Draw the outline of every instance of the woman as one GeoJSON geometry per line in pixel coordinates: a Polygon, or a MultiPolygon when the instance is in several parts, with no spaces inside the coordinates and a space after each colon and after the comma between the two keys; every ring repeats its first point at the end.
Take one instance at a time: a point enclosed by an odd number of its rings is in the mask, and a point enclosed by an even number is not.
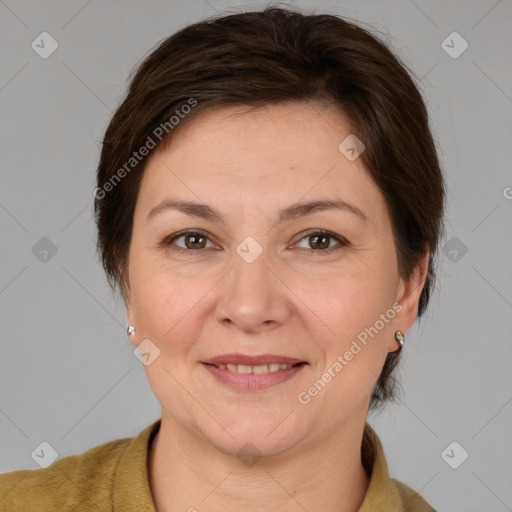
{"type": "Polygon", "coordinates": [[[264,11],[232,15],[191,25],[164,41],[140,66],[106,131],[97,176],[95,203],[99,252],[111,285],[120,289],[126,305],[129,337],[143,363],[149,382],[162,407],[162,417],[133,439],[120,439],[56,461],[46,469],[14,471],[0,476],[0,510],[81,510],[166,511],[295,510],[338,512],[434,511],[418,492],[390,477],[380,439],[366,422],[368,413],[394,397],[393,373],[404,345],[404,336],[427,306],[434,276],[434,258],[442,230],[444,184],[422,97],[402,63],[380,42],[359,26],[333,15],[306,15],[271,7],[264,11]]]}

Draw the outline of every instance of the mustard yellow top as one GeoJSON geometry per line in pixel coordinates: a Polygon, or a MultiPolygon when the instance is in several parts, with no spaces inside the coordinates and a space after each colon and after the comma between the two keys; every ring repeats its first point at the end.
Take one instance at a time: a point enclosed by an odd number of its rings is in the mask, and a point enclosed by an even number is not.
{"type": "MultiPolygon", "coordinates": [[[[47,468],[14,471],[0,474],[0,512],[62,512],[66,511],[87,512],[156,512],[148,479],[147,462],[150,444],[160,426],[161,418],[139,433],[137,437],[120,439],[104,443],[77,455],[70,455],[56,461],[47,468]]],[[[359,512],[437,512],[421,496],[408,486],[390,477],[381,442],[372,428],[366,422],[363,435],[362,456],[363,465],[370,478],[369,486],[359,512]]]]}

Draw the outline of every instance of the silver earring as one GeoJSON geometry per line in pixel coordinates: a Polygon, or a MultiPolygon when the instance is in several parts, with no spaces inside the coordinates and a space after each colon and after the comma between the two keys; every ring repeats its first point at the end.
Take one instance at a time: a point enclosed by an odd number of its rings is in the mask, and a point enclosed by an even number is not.
{"type": "Polygon", "coordinates": [[[402,348],[404,345],[404,334],[402,333],[403,332],[399,330],[394,333],[395,338],[399,344],[399,349],[403,349],[402,348]]]}
{"type": "Polygon", "coordinates": [[[131,325],[130,324],[127,328],[127,335],[130,336],[134,335],[136,331],[135,327],[131,325]]]}

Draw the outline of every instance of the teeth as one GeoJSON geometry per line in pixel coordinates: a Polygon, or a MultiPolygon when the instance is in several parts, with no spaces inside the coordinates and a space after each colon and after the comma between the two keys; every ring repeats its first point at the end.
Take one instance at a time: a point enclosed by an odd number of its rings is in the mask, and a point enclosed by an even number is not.
{"type": "MultiPolygon", "coordinates": [[[[259,366],[247,367],[248,368],[252,368],[252,373],[257,374],[262,374],[267,373],[269,372],[269,368],[268,365],[257,365],[259,366]]],[[[251,370],[250,370],[246,373],[250,373],[251,370]]]]}
{"type": "Polygon", "coordinates": [[[292,365],[273,363],[266,365],[262,365],[252,366],[246,365],[224,364],[218,364],[217,367],[221,369],[227,369],[228,371],[245,374],[253,373],[256,374],[263,374],[280,370],[288,369],[292,367],[292,365]]]}

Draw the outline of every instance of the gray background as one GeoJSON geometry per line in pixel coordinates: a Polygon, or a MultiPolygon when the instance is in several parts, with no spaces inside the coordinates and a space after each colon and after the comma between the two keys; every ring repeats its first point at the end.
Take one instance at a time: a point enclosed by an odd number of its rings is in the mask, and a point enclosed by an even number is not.
{"type": "MultiPolygon", "coordinates": [[[[1,245],[0,292],[1,323],[0,386],[0,472],[39,467],[30,455],[43,440],[49,442],[61,457],[84,451],[102,442],[135,435],[159,417],[160,409],[124,331],[126,322],[123,301],[113,298],[95,254],[95,230],[91,215],[95,173],[100,141],[112,112],[124,93],[128,72],[159,41],[185,25],[229,8],[233,11],[261,8],[263,2],[242,3],[200,0],[183,2],[87,1],[48,2],[0,0],[0,86],[2,174],[0,205],[1,245]],[[30,46],[42,31],[48,31],[60,46],[48,59],[42,59],[30,46]],[[58,252],[40,253],[47,245],[50,238],[58,252]]],[[[370,24],[417,73],[431,113],[433,128],[448,181],[447,246],[440,258],[438,285],[428,313],[406,338],[405,356],[400,371],[404,391],[403,400],[368,418],[383,442],[392,476],[414,487],[439,511],[493,512],[512,510],[512,345],[511,341],[512,275],[512,175],[510,171],[512,131],[511,1],[373,1],[290,2],[290,6],[344,15],[370,24]],[[440,455],[455,440],[469,453],[469,458],[455,470],[440,455]],[[458,58],[451,58],[440,44],[455,30],[470,44],[458,58]]],[[[453,461],[461,457],[461,448],[449,452],[453,461]]]]}

